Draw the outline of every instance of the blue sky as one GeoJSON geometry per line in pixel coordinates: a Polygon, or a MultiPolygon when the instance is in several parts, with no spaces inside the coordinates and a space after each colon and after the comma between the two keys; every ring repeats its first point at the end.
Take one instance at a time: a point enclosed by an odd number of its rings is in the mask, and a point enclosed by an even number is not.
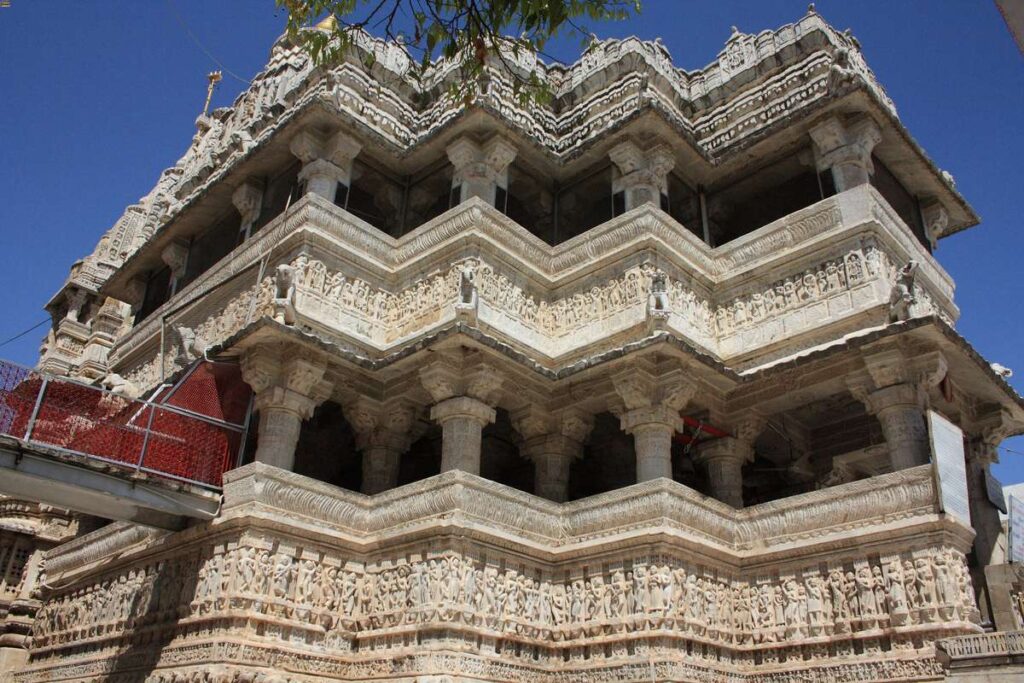
{"type": "MultiPolygon", "coordinates": [[[[190,32],[229,70],[247,80],[260,70],[285,20],[270,0],[108,0],[102,2],[11,0],[11,7],[0,9],[0,291],[4,292],[0,342],[46,318],[42,307],[63,281],[72,262],[88,253],[126,206],[141,197],[188,146],[205,94],[205,73],[217,67],[189,36],[190,32]]],[[[1019,215],[1024,189],[1020,164],[1024,156],[1024,61],[992,2],[960,0],[818,2],[818,11],[838,29],[851,28],[862,44],[868,61],[895,102],[905,125],[938,165],[954,174],[959,189],[983,219],[981,226],[942,241],[936,256],[957,281],[957,302],[963,312],[958,328],[985,357],[1019,371],[1010,382],[1024,389],[1024,326],[1020,261],[1024,246],[1019,215]]],[[[714,60],[734,26],[751,33],[794,21],[806,12],[806,2],[644,0],[644,14],[628,22],[591,26],[601,36],[661,37],[679,65],[693,70],[714,60]]],[[[1024,437],[1004,443],[1019,454],[1003,451],[996,473],[1005,483],[1024,481],[1024,437]]],[[[1,348],[0,356],[32,365],[45,327],[1,348]]],[[[226,73],[212,106],[228,106],[245,84],[226,73]]],[[[569,62],[579,53],[577,40],[560,40],[548,51],[569,62]]]]}

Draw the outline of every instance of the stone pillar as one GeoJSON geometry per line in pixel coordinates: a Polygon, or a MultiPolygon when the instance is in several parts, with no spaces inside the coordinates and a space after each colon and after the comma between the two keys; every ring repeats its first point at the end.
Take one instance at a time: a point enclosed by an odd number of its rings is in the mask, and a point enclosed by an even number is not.
{"type": "Polygon", "coordinates": [[[634,142],[627,141],[617,144],[609,153],[610,158],[621,174],[613,181],[612,194],[625,193],[625,210],[628,211],[649,202],[660,208],[662,196],[668,197],[668,174],[674,166],[674,160],[668,147],[659,145],[643,151],[634,142]]]}
{"type": "Polygon", "coordinates": [[[972,577],[982,616],[993,623],[999,631],[1017,629],[1014,611],[1014,586],[1019,580],[1006,554],[1008,548],[999,542],[1004,533],[999,511],[989,500],[987,485],[988,472],[991,466],[998,463],[998,447],[1003,440],[1018,429],[1009,411],[997,409],[970,421],[967,429],[975,435],[966,438],[966,470],[971,519],[971,525],[975,531],[974,546],[977,567],[972,569],[972,577]]]}
{"type": "Polygon", "coordinates": [[[47,307],[53,321],[53,325],[40,351],[39,369],[58,375],[70,375],[75,373],[84,356],[82,351],[88,343],[92,331],[86,321],[81,321],[93,298],[93,294],[83,288],[66,285],[54,300],[61,302],[47,307]]]}
{"type": "Polygon", "coordinates": [[[569,475],[572,462],[582,456],[583,445],[593,426],[593,420],[591,416],[574,409],[559,411],[535,405],[516,412],[512,417],[513,424],[523,439],[521,453],[532,461],[535,467],[534,495],[556,502],[565,502],[568,498],[569,475]]]}
{"type": "Polygon", "coordinates": [[[743,507],[742,466],[753,459],[754,450],[752,444],[733,437],[721,437],[698,447],[697,462],[705,467],[712,497],[737,509],[743,507]]]}
{"type": "Polygon", "coordinates": [[[926,424],[919,389],[909,384],[899,384],[882,388],[868,394],[866,401],[869,412],[873,413],[879,421],[889,450],[890,461],[894,471],[928,463],[930,459],[930,448],[926,424]]]}
{"type": "Polygon", "coordinates": [[[494,422],[496,414],[494,409],[479,399],[467,396],[456,396],[437,403],[431,410],[430,416],[442,426],[442,449],[441,472],[459,470],[479,475],[481,455],[482,431],[485,426],[494,422]]]}
{"type": "Polygon", "coordinates": [[[109,351],[113,346],[120,331],[125,322],[128,305],[111,298],[107,298],[96,313],[91,322],[89,339],[84,349],[77,374],[81,377],[89,379],[101,379],[107,376],[109,369],[107,360],[109,351]]]}
{"type": "Polygon", "coordinates": [[[672,478],[671,448],[673,435],[682,429],[682,422],[679,411],[667,406],[660,405],[634,409],[624,414],[621,420],[623,430],[634,437],[637,483],[661,477],[672,478]]]}
{"type": "Polygon", "coordinates": [[[352,137],[340,131],[326,139],[311,130],[307,129],[298,133],[290,143],[290,151],[303,162],[303,166],[299,174],[299,180],[305,182],[307,192],[317,194],[332,202],[336,199],[339,184],[344,186],[346,192],[351,183],[351,176],[353,161],[361,149],[361,145],[352,137]]]}
{"type": "Polygon", "coordinates": [[[362,492],[371,495],[395,488],[398,484],[400,459],[414,439],[416,422],[416,409],[412,404],[401,400],[381,402],[361,397],[353,403],[346,406],[345,414],[356,435],[356,447],[362,454],[362,492]]]}
{"type": "Polygon", "coordinates": [[[261,212],[263,199],[263,188],[261,184],[251,181],[247,181],[237,187],[232,196],[233,204],[240,213],[241,219],[239,230],[240,242],[250,238],[254,223],[258,220],[261,212]]]}
{"type": "Polygon", "coordinates": [[[241,367],[243,378],[253,389],[255,396],[254,408],[259,411],[258,444],[255,456],[256,461],[288,470],[293,468],[296,448],[303,420],[310,418],[316,407],[330,396],[332,384],[322,379],[327,367],[325,362],[305,355],[298,349],[288,346],[274,347],[256,347],[243,356],[241,367]]]}
{"type": "MultiPolygon", "coordinates": [[[[452,186],[453,193],[457,192],[457,202],[461,203],[472,197],[478,197],[495,207],[499,191],[507,191],[508,181],[508,167],[516,155],[516,149],[503,138],[494,137],[482,146],[469,138],[463,136],[447,147],[447,155],[454,167],[452,186]]],[[[499,210],[504,210],[505,206],[499,206],[499,210]]]]}
{"type": "Polygon", "coordinates": [[[496,415],[494,408],[500,395],[503,380],[499,373],[491,366],[484,364],[473,365],[465,362],[466,358],[442,358],[424,367],[420,373],[420,379],[435,403],[430,412],[430,417],[442,426],[442,472],[456,469],[479,475],[480,469],[482,430],[486,425],[494,422],[496,415]]]}
{"type": "Polygon", "coordinates": [[[882,346],[876,350],[866,349],[864,359],[868,377],[848,379],[848,383],[854,396],[863,402],[868,412],[877,416],[889,450],[890,463],[894,471],[925,464],[930,461],[930,448],[924,411],[927,400],[927,387],[937,385],[946,374],[947,366],[944,358],[937,351],[911,356],[901,348],[882,346]]]}
{"type": "Polygon", "coordinates": [[[616,392],[624,404],[625,410],[619,412],[620,422],[623,430],[634,437],[638,483],[661,477],[672,478],[671,449],[673,435],[683,427],[680,412],[696,391],[696,385],[683,379],[681,370],[658,374],[657,368],[651,365],[636,364],[613,376],[612,381],[616,392]]]}
{"type": "Polygon", "coordinates": [[[873,149],[881,140],[881,133],[876,123],[867,116],[850,123],[845,123],[836,118],[830,118],[811,129],[810,136],[815,146],[817,166],[819,172],[831,169],[837,193],[856,186],[869,183],[874,170],[871,155],[873,149]]]}
{"type": "Polygon", "coordinates": [[[712,423],[721,428],[731,432],[733,436],[721,437],[699,446],[696,461],[705,468],[712,497],[735,508],[743,508],[742,467],[753,460],[755,452],[754,445],[767,421],[761,414],[749,413],[738,417],[732,417],[712,413],[712,423]]]}

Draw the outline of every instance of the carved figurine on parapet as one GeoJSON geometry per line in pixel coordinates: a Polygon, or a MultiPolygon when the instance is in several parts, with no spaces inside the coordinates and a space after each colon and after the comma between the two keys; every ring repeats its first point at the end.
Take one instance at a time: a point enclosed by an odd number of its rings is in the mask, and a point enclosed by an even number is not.
{"type": "Polygon", "coordinates": [[[281,264],[277,266],[275,277],[275,290],[273,302],[274,320],[285,325],[294,325],[296,320],[295,307],[295,268],[288,264],[281,264]]]}
{"type": "Polygon", "coordinates": [[[646,313],[647,320],[652,332],[655,329],[663,329],[672,313],[668,292],[667,275],[658,269],[652,275],[646,313]]]}
{"type": "Polygon", "coordinates": [[[890,294],[889,309],[889,322],[905,321],[912,317],[912,307],[917,301],[915,293],[915,281],[918,264],[913,260],[909,260],[905,266],[898,271],[896,280],[890,294]]]}
{"type": "Polygon", "coordinates": [[[843,86],[851,83],[860,76],[857,71],[851,64],[849,52],[847,48],[839,48],[834,54],[832,64],[829,69],[827,88],[830,93],[843,86]]]}
{"type": "Polygon", "coordinates": [[[479,296],[476,281],[477,262],[470,260],[462,264],[460,271],[459,288],[459,297],[455,307],[457,316],[475,322],[478,312],[479,296]]]}

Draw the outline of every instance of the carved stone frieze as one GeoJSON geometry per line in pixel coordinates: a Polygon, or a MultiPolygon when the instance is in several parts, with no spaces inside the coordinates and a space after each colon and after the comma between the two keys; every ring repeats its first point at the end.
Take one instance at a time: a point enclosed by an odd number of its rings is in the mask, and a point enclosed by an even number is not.
{"type": "MultiPolygon", "coordinates": [[[[293,474],[254,465],[233,474],[226,493],[228,516],[209,527],[149,539],[101,531],[117,561],[101,564],[75,550],[50,553],[47,582],[53,586],[36,618],[31,664],[15,676],[19,682],[85,676],[116,680],[145,666],[157,679],[192,667],[241,682],[248,671],[265,666],[295,680],[474,675],[505,681],[646,680],[652,665],[663,675],[698,680],[822,680],[855,672],[863,680],[913,679],[938,672],[929,645],[938,639],[979,632],[964,552],[970,534],[935,526],[936,493],[925,472],[902,472],[831,489],[835,497],[811,496],[737,511],[713,507],[725,527],[748,524],[759,517],[782,518],[779,505],[805,511],[808,529],[826,530],[831,519],[843,517],[846,536],[860,533],[848,524],[860,513],[874,530],[887,523],[886,507],[902,519],[864,555],[859,543],[837,544],[813,533],[795,536],[755,558],[730,541],[731,550],[697,554],[674,541],[647,541],[665,518],[645,516],[645,505],[680,487],[670,482],[615,492],[627,506],[617,508],[613,500],[595,501],[602,518],[620,517],[616,536],[609,529],[580,546],[584,510],[567,506],[558,511],[533,498],[540,516],[559,516],[560,543],[526,541],[528,529],[539,525],[521,512],[522,502],[498,485],[458,472],[426,482],[423,490],[389,492],[369,500],[293,474]],[[454,524],[469,535],[457,541],[403,540],[414,519],[417,524],[454,524]],[[466,488],[487,495],[490,514],[477,516],[458,498],[466,488]],[[918,480],[930,482],[926,492],[886,504],[889,492],[908,493],[918,480]],[[338,536],[319,526],[343,511],[344,531],[338,536]],[[372,533],[371,545],[353,544],[353,533],[372,533]],[[501,528],[501,519],[520,518],[519,531],[501,528]],[[138,656],[109,656],[127,642],[138,656]],[[267,522],[259,522],[246,510],[256,504],[267,522]],[[453,518],[437,514],[445,508],[472,516],[453,518]],[[402,496],[399,516],[387,510],[402,496]],[[837,649],[846,655],[840,662],[828,655],[837,649]],[[834,513],[813,510],[824,502],[834,513]],[[546,560],[532,559],[543,546],[546,560]]],[[[684,495],[670,506],[705,518],[684,495]]],[[[741,534],[765,543],[774,536],[750,529],[741,534]]]]}

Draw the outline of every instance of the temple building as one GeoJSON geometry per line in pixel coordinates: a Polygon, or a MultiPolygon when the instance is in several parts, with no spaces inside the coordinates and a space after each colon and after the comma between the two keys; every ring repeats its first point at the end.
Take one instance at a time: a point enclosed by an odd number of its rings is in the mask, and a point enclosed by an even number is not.
{"type": "Polygon", "coordinates": [[[990,474],[1001,439],[1024,432],[1024,399],[955,330],[954,282],[936,259],[943,238],[978,224],[973,210],[907,131],[852,35],[835,30],[812,9],[795,23],[752,35],[734,30],[716,59],[699,71],[679,69],[659,41],[596,40],[573,65],[549,64],[521,51],[491,65],[474,99],[451,98],[459,65],[438,61],[417,81],[403,47],[362,36],[340,64],[314,68],[304,50],[281,37],[265,68],[231,106],[202,114],[186,154],[100,240],[47,305],[54,321],[37,366],[3,385],[0,503],[0,654],[12,681],[303,683],[328,680],[421,683],[617,681],[914,681],[1024,675],[1022,578],[1009,562],[990,474]],[[546,80],[551,100],[523,104],[513,86],[533,70],[546,80]],[[85,401],[85,391],[101,397],[74,416],[51,401],[85,401]],[[127,468],[113,450],[138,447],[147,459],[127,468]]]}

